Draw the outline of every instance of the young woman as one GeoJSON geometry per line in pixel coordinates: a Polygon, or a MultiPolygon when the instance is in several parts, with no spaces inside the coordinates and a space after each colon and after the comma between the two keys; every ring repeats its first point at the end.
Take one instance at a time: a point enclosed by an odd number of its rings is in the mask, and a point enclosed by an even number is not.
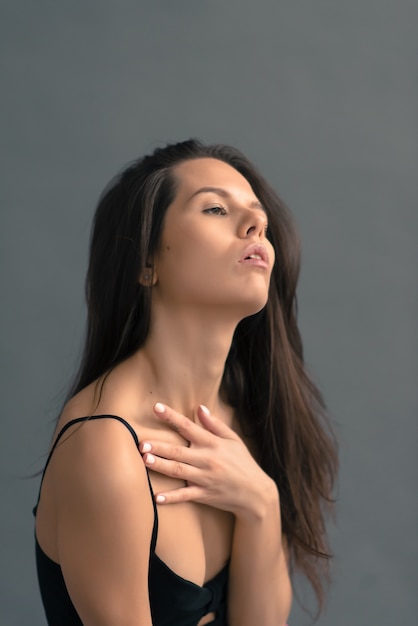
{"type": "Polygon", "coordinates": [[[36,513],[36,552],[40,588],[49,624],[99,626],[280,626],[286,624],[291,604],[290,566],[300,567],[322,600],[322,578],[328,559],[324,522],[324,505],[329,504],[336,465],[335,447],[324,420],[321,396],[304,371],[301,342],[295,318],[295,294],[299,261],[298,241],[287,209],[242,153],[224,145],[207,146],[192,140],[162,148],[129,166],[104,192],[94,219],[87,284],[88,324],[85,352],[79,374],[60,417],[43,477],[36,513]]]}

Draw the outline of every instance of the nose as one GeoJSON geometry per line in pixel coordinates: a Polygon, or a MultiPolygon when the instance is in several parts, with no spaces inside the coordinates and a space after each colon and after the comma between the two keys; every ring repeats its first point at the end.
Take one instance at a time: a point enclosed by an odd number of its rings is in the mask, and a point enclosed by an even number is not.
{"type": "Polygon", "coordinates": [[[240,224],[240,237],[245,238],[251,235],[260,237],[260,239],[265,237],[268,223],[266,214],[262,210],[256,209],[248,209],[243,212],[240,224]]]}

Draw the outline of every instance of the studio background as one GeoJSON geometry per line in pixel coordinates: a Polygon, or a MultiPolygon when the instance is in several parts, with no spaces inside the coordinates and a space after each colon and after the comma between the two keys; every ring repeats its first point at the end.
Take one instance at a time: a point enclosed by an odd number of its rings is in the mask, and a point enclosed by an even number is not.
{"type": "MultiPolygon", "coordinates": [[[[105,184],[125,163],[165,143],[192,137],[235,145],[250,157],[291,207],[302,237],[303,259],[299,291],[299,315],[308,366],[324,393],[339,436],[341,460],[336,527],[331,527],[334,581],[320,626],[414,624],[418,613],[417,592],[417,354],[417,125],[418,93],[416,75],[418,4],[408,0],[301,1],[169,0],[153,2],[73,1],[67,4],[43,0],[33,3],[5,0],[0,5],[2,163],[1,172],[1,417],[0,626],[45,625],[35,574],[32,512],[40,480],[24,478],[42,468],[52,432],[53,421],[76,365],[82,343],[85,315],[83,291],[90,224],[97,199],[105,184]]],[[[295,603],[289,624],[305,626],[310,620],[295,603]]]]}

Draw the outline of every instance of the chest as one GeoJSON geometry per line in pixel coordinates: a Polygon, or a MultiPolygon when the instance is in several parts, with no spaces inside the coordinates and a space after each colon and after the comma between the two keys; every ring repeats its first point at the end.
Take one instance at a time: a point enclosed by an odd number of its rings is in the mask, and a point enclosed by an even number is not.
{"type": "MultiPolygon", "coordinates": [[[[213,578],[224,566],[230,556],[234,524],[234,515],[219,509],[192,501],[173,504],[157,504],[158,526],[158,532],[156,548],[155,552],[172,570],[182,577],[199,585],[213,578]]],[[[173,490],[187,488],[185,482],[154,471],[149,471],[150,480],[154,494],[163,493],[173,490]]],[[[185,441],[176,433],[168,431],[158,432],[158,440],[177,445],[185,445],[185,441]]],[[[155,441],[156,434],[143,429],[139,434],[142,441],[147,440],[155,441]]]]}

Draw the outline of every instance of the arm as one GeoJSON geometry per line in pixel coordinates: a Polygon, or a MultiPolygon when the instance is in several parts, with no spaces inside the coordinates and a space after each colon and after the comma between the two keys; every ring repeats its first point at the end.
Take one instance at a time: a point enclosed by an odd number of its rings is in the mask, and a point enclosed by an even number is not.
{"type": "Polygon", "coordinates": [[[153,522],[153,509],[144,465],[129,433],[114,420],[103,420],[98,429],[96,423],[86,422],[57,449],[54,457],[53,488],[57,514],[57,537],[60,563],[69,594],[85,626],[152,626],[148,595],[148,571],[150,540],[153,522]]]}
{"type": "Polygon", "coordinates": [[[279,496],[275,485],[272,481],[252,496],[253,509],[236,516],[230,568],[229,597],[229,617],[231,626],[251,626],[255,624],[263,624],[263,626],[281,626],[286,623],[290,611],[292,594],[284,541],[281,535],[281,526],[279,496]]]}
{"type": "Polygon", "coordinates": [[[156,496],[160,503],[168,504],[183,501],[195,501],[234,513],[236,519],[231,556],[229,588],[229,617],[231,626],[284,626],[290,610],[291,598],[291,589],[281,525],[279,497],[275,484],[258,465],[243,442],[235,432],[200,408],[199,418],[203,428],[166,406],[162,413],[156,410],[156,414],[191,443],[190,447],[172,446],[158,442],[143,442],[144,462],[149,464],[147,443],[151,446],[153,470],[185,480],[189,486],[156,496]]]}

